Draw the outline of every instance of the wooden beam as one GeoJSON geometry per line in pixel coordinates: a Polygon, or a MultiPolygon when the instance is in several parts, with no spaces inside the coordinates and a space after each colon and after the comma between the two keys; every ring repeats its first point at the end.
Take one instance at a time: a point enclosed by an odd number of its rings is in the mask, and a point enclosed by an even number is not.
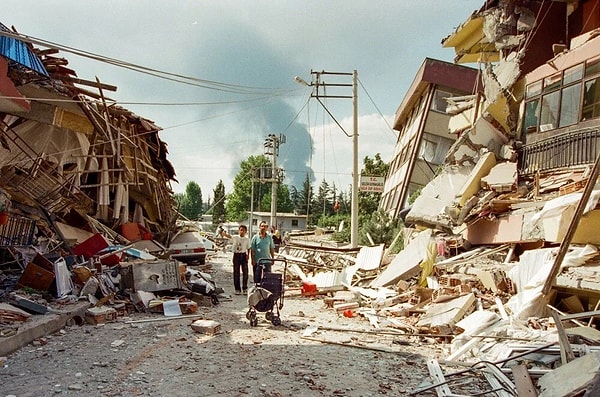
{"type": "Polygon", "coordinates": [[[534,386],[525,363],[521,362],[521,363],[511,366],[512,373],[515,383],[516,389],[517,387],[518,396],[525,397],[537,397],[537,390],[534,386]]]}
{"type": "Polygon", "coordinates": [[[84,85],[93,87],[97,88],[101,88],[104,90],[116,92],[117,91],[117,87],[113,85],[106,84],[104,83],[91,81],[83,79],[71,77],[69,79],[72,83],[84,85]]]}
{"type": "Polygon", "coordinates": [[[560,347],[561,360],[563,365],[565,365],[570,361],[574,360],[575,358],[574,354],[571,347],[570,343],[562,325],[561,318],[558,313],[554,310],[552,310],[551,313],[554,320],[557,331],[559,337],[560,347]]]}

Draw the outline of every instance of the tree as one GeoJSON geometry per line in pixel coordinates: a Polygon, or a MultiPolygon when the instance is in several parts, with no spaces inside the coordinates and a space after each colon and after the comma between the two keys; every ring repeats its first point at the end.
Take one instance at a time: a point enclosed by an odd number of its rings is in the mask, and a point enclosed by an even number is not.
{"type": "MultiPolygon", "coordinates": [[[[280,183],[277,186],[277,212],[292,212],[294,209],[294,205],[291,198],[291,194],[289,190],[287,185],[280,183]]],[[[269,187],[268,194],[264,194],[262,197],[261,208],[269,209],[270,212],[271,204],[271,184],[269,183],[269,187]]]]}
{"type": "Polygon", "coordinates": [[[311,202],[313,198],[312,192],[312,188],[309,177],[309,174],[307,173],[302,186],[302,190],[298,190],[295,186],[290,186],[290,198],[293,205],[293,209],[297,214],[302,215],[307,215],[311,209],[311,202]]]}
{"type": "Polygon", "coordinates": [[[401,221],[398,219],[392,219],[386,211],[379,209],[368,216],[364,216],[365,220],[361,225],[359,232],[359,244],[371,245],[371,239],[374,244],[384,244],[389,245],[397,234],[401,231],[402,225],[401,221]]]}
{"type": "Polygon", "coordinates": [[[202,199],[202,194],[200,186],[195,181],[191,181],[186,185],[186,189],[185,193],[178,193],[174,195],[174,198],[177,203],[180,213],[188,219],[193,220],[199,219],[203,212],[202,199]]]}
{"type": "Polygon", "coordinates": [[[225,188],[222,180],[219,180],[214,190],[213,189],[214,203],[212,213],[212,219],[213,225],[217,225],[222,223],[227,220],[225,206],[225,188]]]}
{"type": "MultiPolygon", "coordinates": [[[[270,166],[270,162],[265,155],[251,156],[246,160],[240,161],[240,170],[233,180],[233,191],[229,195],[227,201],[227,218],[230,220],[240,221],[247,218],[247,213],[251,207],[250,199],[252,191],[252,180],[256,174],[255,171],[261,168],[270,166]]],[[[264,195],[268,194],[270,198],[270,184],[264,183],[254,182],[254,210],[257,211],[267,208],[260,205],[264,195]]]]}
{"type": "MultiPolygon", "coordinates": [[[[359,200],[359,216],[367,216],[369,217],[377,211],[382,194],[378,192],[359,192],[358,196],[359,200]]],[[[361,172],[361,175],[366,176],[386,176],[389,169],[389,164],[383,162],[379,153],[378,152],[373,160],[367,156],[364,159],[364,167],[361,172]]]]}
{"type": "Polygon", "coordinates": [[[311,204],[312,208],[309,217],[309,223],[314,224],[323,225],[323,220],[328,216],[334,214],[333,201],[335,186],[333,186],[333,190],[324,178],[319,186],[317,194],[311,204]]]}
{"type": "Polygon", "coordinates": [[[198,219],[202,214],[202,194],[200,186],[194,181],[190,181],[186,186],[186,194],[188,202],[190,216],[187,217],[190,219],[198,219]]]}

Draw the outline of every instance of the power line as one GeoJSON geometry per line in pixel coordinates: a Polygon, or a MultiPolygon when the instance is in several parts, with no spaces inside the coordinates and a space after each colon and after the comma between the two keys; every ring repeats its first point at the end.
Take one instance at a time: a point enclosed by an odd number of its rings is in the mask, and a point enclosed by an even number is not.
{"type": "Polygon", "coordinates": [[[359,78],[358,80],[360,85],[363,90],[383,120],[388,127],[390,132],[394,135],[395,139],[396,138],[396,134],[391,126],[390,126],[385,117],[380,110],[374,101],[369,93],[364,86],[361,80],[359,78]]]}
{"type": "Polygon", "coordinates": [[[87,51],[18,33],[4,31],[0,31],[0,35],[13,38],[21,41],[69,53],[86,58],[109,64],[159,78],[184,84],[196,86],[207,89],[230,93],[254,95],[263,95],[268,92],[274,95],[280,95],[295,91],[298,89],[283,89],[237,85],[209,80],[168,72],[97,54],[87,51]]]}

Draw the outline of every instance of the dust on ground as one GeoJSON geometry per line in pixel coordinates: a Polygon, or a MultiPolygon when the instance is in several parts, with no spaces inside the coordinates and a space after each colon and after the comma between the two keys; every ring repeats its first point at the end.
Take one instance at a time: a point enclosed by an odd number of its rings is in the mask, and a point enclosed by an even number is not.
{"type": "MultiPolygon", "coordinates": [[[[79,395],[94,396],[314,396],[397,396],[406,395],[424,382],[430,383],[426,357],[441,353],[437,345],[400,343],[393,336],[367,333],[320,331],[312,335],[321,342],[302,338],[306,326],[341,327],[370,330],[369,322],[361,317],[346,318],[325,306],[322,297],[304,297],[284,298],[281,310],[281,325],[275,326],[260,313],[257,327],[251,327],[246,317],[248,308],[246,296],[232,295],[215,306],[198,308],[201,318],[217,321],[221,326],[221,332],[213,336],[195,332],[190,326],[195,319],[183,318],[165,318],[162,314],[135,313],[104,325],[87,324],[70,326],[20,349],[9,357],[0,370],[0,395],[29,396],[79,395]]],[[[220,252],[211,260],[212,278],[229,294],[233,293],[231,254],[220,252]]],[[[461,392],[468,392],[468,384],[461,392]]]]}

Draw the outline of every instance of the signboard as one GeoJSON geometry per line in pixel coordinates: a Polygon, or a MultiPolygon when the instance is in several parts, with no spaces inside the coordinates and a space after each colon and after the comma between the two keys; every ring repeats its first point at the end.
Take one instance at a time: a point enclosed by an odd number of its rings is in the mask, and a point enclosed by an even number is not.
{"type": "Polygon", "coordinates": [[[385,177],[364,176],[360,176],[360,191],[365,192],[371,192],[382,193],[384,190],[384,183],[385,177]]]}

